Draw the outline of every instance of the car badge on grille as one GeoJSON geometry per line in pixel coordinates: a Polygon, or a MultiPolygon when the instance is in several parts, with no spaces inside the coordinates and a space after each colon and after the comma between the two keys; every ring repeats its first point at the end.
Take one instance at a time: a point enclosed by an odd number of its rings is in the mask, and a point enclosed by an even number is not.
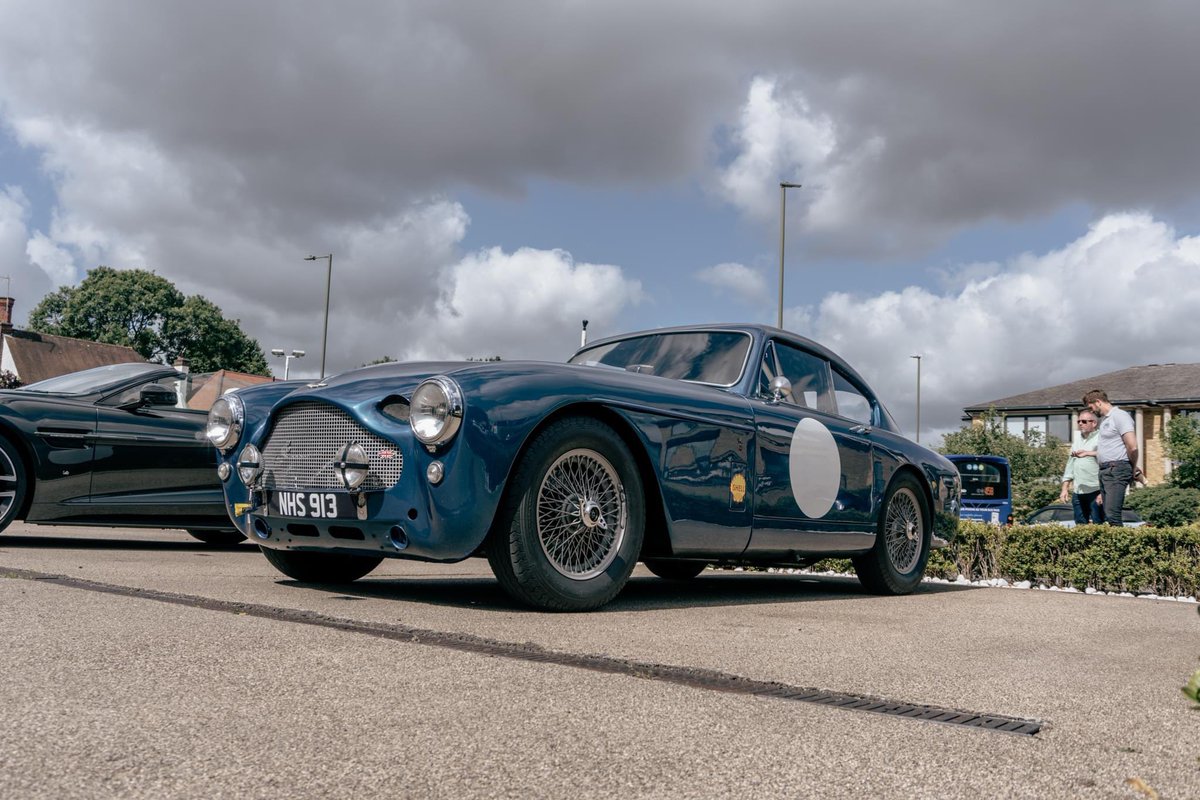
{"type": "Polygon", "coordinates": [[[381,459],[392,459],[395,455],[395,450],[388,448],[383,448],[378,451],[378,457],[381,459]]]}

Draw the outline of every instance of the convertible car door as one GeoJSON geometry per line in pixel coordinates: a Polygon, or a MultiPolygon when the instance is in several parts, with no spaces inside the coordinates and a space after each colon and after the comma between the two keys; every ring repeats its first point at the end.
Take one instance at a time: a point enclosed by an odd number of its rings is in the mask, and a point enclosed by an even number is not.
{"type": "Polygon", "coordinates": [[[837,414],[838,387],[845,382],[821,356],[781,342],[773,342],[768,348],[761,372],[759,397],[754,402],[756,437],[756,475],[753,531],[748,551],[757,555],[777,553],[784,559],[794,552],[815,553],[864,549],[872,544],[874,531],[873,510],[876,459],[868,425],[837,414]],[[780,375],[788,378],[789,386],[775,399],[770,380],[780,375]]]}
{"type": "Polygon", "coordinates": [[[148,406],[135,409],[119,408],[126,397],[111,399],[98,405],[91,496],[92,513],[103,515],[105,505],[119,506],[122,514],[132,513],[164,517],[164,527],[184,524],[188,519],[206,515],[225,516],[223,498],[216,472],[216,451],[203,435],[207,412],[168,406],[148,406]]]}

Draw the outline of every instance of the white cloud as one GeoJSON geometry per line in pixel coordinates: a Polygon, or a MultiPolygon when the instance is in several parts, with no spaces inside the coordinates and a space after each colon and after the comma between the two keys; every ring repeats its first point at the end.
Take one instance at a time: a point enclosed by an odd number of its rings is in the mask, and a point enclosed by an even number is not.
{"type": "Polygon", "coordinates": [[[3,187],[0,191],[0,267],[7,279],[0,286],[0,292],[8,290],[17,301],[14,307],[14,321],[21,325],[33,304],[53,287],[47,273],[32,259],[28,250],[30,239],[27,223],[29,214],[28,200],[20,190],[14,187],[3,187]]]}
{"type": "Polygon", "coordinates": [[[722,263],[698,271],[696,275],[700,280],[710,285],[723,296],[732,293],[741,302],[748,306],[760,308],[771,305],[767,281],[762,272],[739,263],[722,263]]]}
{"type": "Polygon", "coordinates": [[[446,271],[447,288],[427,324],[421,326],[425,334],[414,341],[403,355],[407,357],[483,357],[498,355],[507,360],[520,359],[564,360],[578,345],[581,320],[586,319],[602,331],[627,307],[640,301],[642,294],[640,281],[626,279],[617,266],[574,262],[569,252],[523,248],[509,254],[496,247],[469,255],[446,271]]]}
{"type": "Polygon", "coordinates": [[[718,177],[724,196],[750,216],[763,220],[777,220],[779,212],[779,185],[780,181],[808,183],[827,171],[827,162],[836,149],[837,139],[834,125],[829,116],[814,113],[805,97],[799,92],[781,93],[775,79],[760,76],[753,80],[734,135],[740,153],[718,177]]]}
{"type": "Polygon", "coordinates": [[[916,287],[869,296],[829,294],[816,308],[793,309],[786,318],[791,327],[826,344],[848,359],[877,390],[903,427],[911,433],[915,416],[916,367],[909,355],[922,354],[922,441],[929,441],[931,432],[957,429],[963,407],[1139,364],[1198,361],[1194,344],[1200,337],[1200,238],[1177,235],[1170,226],[1142,212],[1101,217],[1084,235],[1056,251],[1018,258],[993,274],[979,277],[943,294],[916,287]]]}
{"type": "MultiPolygon", "coordinates": [[[[26,252],[31,263],[42,270],[56,288],[76,283],[78,279],[73,257],[67,250],[57,244],[40,232],[35,232],[26,244],[26,252]]],[[[26,298],[31,302],[35,298],[26,298]]]]}

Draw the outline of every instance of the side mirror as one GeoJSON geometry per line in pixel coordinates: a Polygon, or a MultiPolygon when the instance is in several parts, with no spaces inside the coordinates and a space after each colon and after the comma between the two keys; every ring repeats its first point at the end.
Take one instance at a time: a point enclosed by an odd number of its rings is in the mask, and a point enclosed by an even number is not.
{"type": "Polygon", "coordinates": [[[786,376],[780,375],[773,378],[770,383],[772,395],[772,402],[778,403],[791,396],[791,382],[786,376]]]}
{"type": "Polygon", "coordinates": [[[175,406],[177,401],[176,392],[172,388],[159,384],[150,384],[142,387],[139,393],[139,407],[156,406],[175,406]]]}

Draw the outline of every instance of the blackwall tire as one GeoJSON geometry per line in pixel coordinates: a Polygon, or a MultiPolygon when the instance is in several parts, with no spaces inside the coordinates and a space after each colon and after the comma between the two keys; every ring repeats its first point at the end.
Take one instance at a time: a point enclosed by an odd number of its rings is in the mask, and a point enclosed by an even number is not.
{"type": "Polygon", "coordinates": [[[685,581],[694,579],[704,571],[707,565],[703,562],[654,559],[646,559],[643,563],[650,572],[658,577],[669,580],[685,581]]]}
{"type": "Polygon", "coordinates": [[[19,452],[15,446],[5,438],[0,437],[0,532],[7,528],[14,520],[22,507],[30,488],[29,479],[19,452]]]}
{"type": "Polygon", "coordinates": [[[346,555],[337,553],[278,550],[259,546],[263,553],[271,564],[282,573],[295,580],[308,583],[331,584],[350,583],[366,575],[382,562],[383,557],[346,555]]]}
{"type": "Polygon", "coordinates": [[[190,529],[186,532],[194,538],[206,544],[213,546],[233,546],[245,540],[247,536],[236,530],[210,530],[190,529]]]}
{"type": "Polygon", "coordinates": [[[877,529],[876,543],[870,552],[853,559],[855,570],[862,585],[870,592],[885,595],[898,595],[912,593],[921,582],[930,552],[932,537],[932,519],[923,488],[912,475],[901,475],[893,481],[884,500],[877,529]]]}
{"type": "Polygon", "coordinates": [[[598,608],[613,599],[625,585],[640,553],[644,533],[645,501],[639,474],[630,450],[612,428],[593,418],[573,417],[556,422],[540,433],[521,458],[487,547],[489,563],[503,588],[518,601],[548,611],[580,611],[598,608]]]}

